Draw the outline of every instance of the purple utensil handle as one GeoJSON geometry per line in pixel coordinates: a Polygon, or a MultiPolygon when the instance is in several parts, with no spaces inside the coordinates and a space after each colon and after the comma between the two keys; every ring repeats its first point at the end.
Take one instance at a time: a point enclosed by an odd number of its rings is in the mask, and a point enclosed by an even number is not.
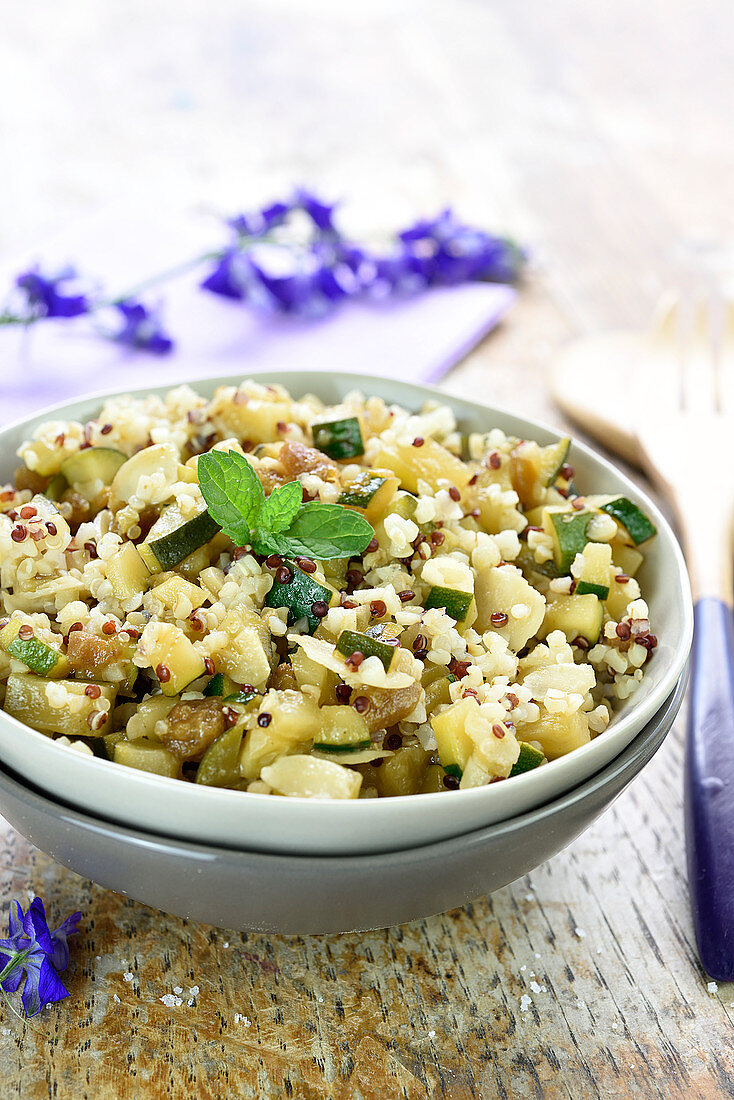
{"type": "Polygon", "coordinates": [[[706,597],[695,605],[684,789],[689,884],[695,933],[701,961],[706,971],[718,981],[734,981],[734,668],[734,621],[731,607],[716,598],[706,597]]]}

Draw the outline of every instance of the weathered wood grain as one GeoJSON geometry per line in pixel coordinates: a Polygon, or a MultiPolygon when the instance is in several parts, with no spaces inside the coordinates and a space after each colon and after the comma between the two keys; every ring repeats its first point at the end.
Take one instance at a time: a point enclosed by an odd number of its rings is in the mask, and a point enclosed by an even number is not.
{"type": "MultiPolygon", "coordinates": [[[[620,0],[613,8],[574,0],[521,0],[340,4],[222,0],[219,5],[54,3],[42,0],[6,11],[0,46],[0,93],[15,106],[1,133],[14,153],[0,187],[4,210],[0,248],[22,247],[58,224],[145,186],[151,200],[233,209],[302,178],[351,197],[385,223],[452,201],[469,216],[514,232],[533,245],[534,276],[509,321],[449,378],[446,385],[560,424],[542,382],[555,349],[573,332],[644,321],[658,291],[670,281],[717,262],[734,229],[734,152],[730,139],[732,17],[725,1],[620,0]]],[[[447,1098],[725,1097],[734,1095],[734,986],[710,992],[695,957],[686,892],[680,794],[681,722],[644,774],[583,837],[522,881],[463,909],[401,928],[344,937],[282,938],[231,934],[169,918],[97,887],[56,866],[6,826],[0,827],[0,913],[30,889],[42,895],[54,916],[82,909],[84,929],[72,952],[69,1001],[45,1013],[30,1033],[5,1012],[0,1020],[0,1097],[106,1100],[152,1097],[447,1098]],[[169,1008],[159,999],[181,988],[182,1006],[169,1008]]]]}

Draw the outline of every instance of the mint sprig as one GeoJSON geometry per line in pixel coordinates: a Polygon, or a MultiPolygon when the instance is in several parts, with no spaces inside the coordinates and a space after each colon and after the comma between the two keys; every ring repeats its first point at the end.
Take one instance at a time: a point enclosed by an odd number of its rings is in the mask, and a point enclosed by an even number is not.
{"type": "Polygon", "coordinates": [[[281,554],[287,557],[307,556],[320,560],[351,557],[364,551],[375,531],[363,516],[341,505],[316,502],[303,503],[301,482],[295,481],[277,488],[266,498],[257,474],[247,459],[236,451],[210,451],[200,456],[198,462],[199,484],[210,514],[237,546],[250,545],[256,553],[281,554]]]}

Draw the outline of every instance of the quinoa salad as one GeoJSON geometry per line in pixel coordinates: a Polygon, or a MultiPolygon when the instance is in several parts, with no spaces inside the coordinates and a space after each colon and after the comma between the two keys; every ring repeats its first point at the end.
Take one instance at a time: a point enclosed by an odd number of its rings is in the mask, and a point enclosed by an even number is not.
{"type": "Polygon", "coordinates": [[[159,396],[114,396],[91,422],[47,421],[18,449],[19,469],[0,493],[0,700],[7,713],[76,752],[181,781],[263,794],[348,799],[444,792],[505,781],[573,751],[604,733],[617,708],[635,692],[657,644],[637,575],[655,526],[633,501],[575,482],[567,437],[545,446],[492,429],[467,435],[448,406],[429,400],[418,413],[355,392],[333,407],[310,395],[295,400],[282,386],[245,381],[204,398],[185,385],[159,396]]]}

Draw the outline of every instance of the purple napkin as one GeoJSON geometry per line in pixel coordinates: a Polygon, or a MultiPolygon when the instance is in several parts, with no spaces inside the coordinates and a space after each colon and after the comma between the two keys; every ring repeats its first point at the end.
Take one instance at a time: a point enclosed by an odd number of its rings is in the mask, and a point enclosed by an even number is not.
{"type": "MultiPolygon", "coordinates": [[[[418,382],[435,383],[471,350],[500,320],[516,296],[511,286],[478,283],[432,290],[414,298],[378,303],[346,303],[322,320],[304,321],[277,315],[260,315],[243,305],[197,290],[197,273],[191,272],[144,296],[148,301],[163,297],[165,326],[177,343],[173,353],[163,358],[132,351],[90,335],[88,319],[43,322],[28,330],[0,328],[0,420],[7,422],[48,404],[101,389],[172,383],[197,376],[247,373],[256,370],[297,369],[371,373],[418,382]]],[[[103,272],[116,291],[152,271],[162,270],[201,249],[201,225],[192,233],[191,222],[145,225],[103,215],[43,251],[44,265],[74,260],[84,271],[103,272]]],[[[0,267],[0,290],[33,259],[32,255],[0,267]]]]}

